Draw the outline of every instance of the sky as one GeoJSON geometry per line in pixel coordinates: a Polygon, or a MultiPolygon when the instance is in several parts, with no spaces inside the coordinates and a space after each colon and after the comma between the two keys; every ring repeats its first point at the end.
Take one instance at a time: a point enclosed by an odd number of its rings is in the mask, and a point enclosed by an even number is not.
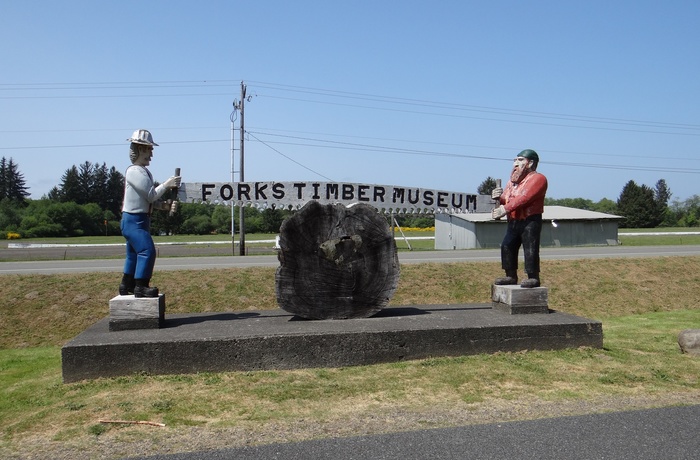
{"type": "Polygon", "coordinates": [[[78,1],[4,0],[0,20],[0,156],[15,161],[34,200],[58,186],[67,169],[88,162],[124,170],[129,164],[127,139],[136,128],[150,129],[157,144],[150,170],[161,183],[179,166],[183,182],[225,182],[240,179],[239,125],[244,114],[244,181],[327,181],[407,186],[473,193],[487,177],[507,179],[516,153],[528,148],[540,153],[539,171],[549,178],[548,198],[617,199],[628,180],[653,188],[663,178],[676,201],[699,195],[700,160],[700,2],[695,0],[477,1],[468,0],[422,1],[406,0],[308,1],[78,1]],[[242,111],[234,107],[241,102],[241,84],[247,89],[242,111]]]}

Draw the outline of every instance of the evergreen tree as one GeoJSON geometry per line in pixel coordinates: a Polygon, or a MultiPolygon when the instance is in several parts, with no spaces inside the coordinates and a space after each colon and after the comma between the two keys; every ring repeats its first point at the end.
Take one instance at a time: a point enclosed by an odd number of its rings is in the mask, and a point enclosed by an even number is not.
{"type": "Polygon", "coordinates": [[[54,201],[67,202],[74,202],[78,204],[95,203],[102,209],[118,216],[121,211],[124,189],[124,176],[113,167],[108,169],[105,163],[101,165],[86,161],[78,167],[73,166],[65,172],[61,179],[61,183],[58,187],[54,187],[48,194],[48,198],[54,201]]]}
{"type": "Polygon", "coordinates": [[[71,200],[78,204],[85,204],[95,202],[96,192],[95,180],[96,166],[93,166],[90,162],[86,161],[85,163],[81,164],[78,170],[78,182],[77,184],[79,193],[78,196],[71,200]]]}
{"type": "Polygon", "coordinates": [[[80,202],[81,198],[80,182],[78,168],[73,166],[65,171],[61,179],[61,183],[55,196],[60,202],[80,202]]]}
{"type": "Polygon", "coordinates": [[[57,186],[53,186],[44,198],[49,200],[52,201],[62,201],[62,190],[57,187],[57,186]]]}
{"type": "Polygon", "coordinates": [[[7,198],[13,201],[22,202],[30,195],[27,191],[28,190],[23,175],[18,171],[18,166],[11,157],[8,161],[5,157],[0,159],[0,199],[7,198]]]}
{"type": "Polygon", "coordinates": [[[618,211],[620,215],[627,218],[619,225],[624,228],[652,228],[658,225],[659,222],[654,190],[645,185],[639,186],[631,179],[624,187],[617,202],[618,211]]]}
{"type": "Polygon", "coordinates": [[[120,215],[124,191],[125,178],[115,167],[111,167],[108,172],[108,177],[104,188],[107,192],[103,206],[103,209],[111,211],[116,216],[120,215]]]}
{"type": "Polygon", "coordinates": [[[0,199],[8,198],[8,179],[9,173],[8,175],[9,170],[6,158],[2,157],[0,160],[0,199]]]}
{"type": "Polygon", "coordinates": [[[108,194],[109,192],[107,188],[109,173],[105,163],[100,166],[96,164],[92,167],[92,183],[88,195],[89,202],[97,204],[101,209],[107,209],[108,194]]]}
{"type": "Polygon", "coordinates": [[[656,184],[654,192],[654,196],[656,207],[656,220],[658,221],[657,226],[661,224],[668,225],[674,225],[670,221],[671,217],[669,211],[668,204],[671,198],[672,194],[664,179],[660,179],[656,184]]]}
{"type": "Polygon", "coordinates": [[[496,179],[490,176],[488,176],[479,186],[477,189],[477,193],[480,195],[488,195],[490,196],[492,192],[497,186],[496,179]]]}

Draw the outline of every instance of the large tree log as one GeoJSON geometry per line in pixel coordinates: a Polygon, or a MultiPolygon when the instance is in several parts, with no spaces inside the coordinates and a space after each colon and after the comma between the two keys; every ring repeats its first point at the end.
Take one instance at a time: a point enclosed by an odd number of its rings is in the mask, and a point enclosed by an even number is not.
{"type": "Polygon", "coordinates": [[[307,319],[338,319],[367,317],[377,312],[387,305],[396,290],[400,271],[396,246],[388,221],[374,208],[364,203],[347,207],[340,205],[323,205],[311,200],[297,213],[283,222],[280,231],[279,267],[276,272],[276,293],[279,306],[286,311],[307,319]]]}

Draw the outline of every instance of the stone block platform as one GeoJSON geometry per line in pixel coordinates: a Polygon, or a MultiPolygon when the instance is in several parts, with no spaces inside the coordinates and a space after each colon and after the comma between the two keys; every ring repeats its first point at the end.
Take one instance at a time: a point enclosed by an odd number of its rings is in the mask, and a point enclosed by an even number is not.
{"type": "Polygon", "coordinates": [[[63,382],[68,383],[92,378],[122,376],[136,373],[165,374],[354,366],[433,357],[467,355],[502,351],[551,350],[585,346],[601,348],[603,344],[602,323],[553,310],[547,315],[508,315],[493,309],[491,304],[459,304],[387,307],[371,318],[344,320],[304,320],[281,310],[166,315],[162,328],[133,330],[109,331],[109,317],[99,321],[74,338],[62,348],[63,382]]]}
{"type": "Polygon", "coordinates": [[[163,326],[165,318],[165,298],[162,293],[158,297],[148,298],[136,298],[132,295],[119,295],[111,299],[109,303],[109,330],[112,331],[159,328],[163,326]]]}
{"type": "Polygon", "coordinates": [[[527,288],[523,288],[519,285],[492,285],[492,294],[493,308],[505,313],[512,314],[520,314],[549,313],[548,302],[548,287],[527,288]]]}

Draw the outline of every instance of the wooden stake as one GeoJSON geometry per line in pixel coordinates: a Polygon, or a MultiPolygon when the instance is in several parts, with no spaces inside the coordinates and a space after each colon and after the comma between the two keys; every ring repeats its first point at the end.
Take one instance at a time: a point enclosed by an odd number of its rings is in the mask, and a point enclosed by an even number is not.
{"type": "Polygon", "coordinates": [[[162,423],[147,421],[138,421],[116,420],[106,420],[102,419],[97,421],[100,423],[109,424],[134,424],[154,426],[161,427],[165,427],[166,425],[162,423]]]}

